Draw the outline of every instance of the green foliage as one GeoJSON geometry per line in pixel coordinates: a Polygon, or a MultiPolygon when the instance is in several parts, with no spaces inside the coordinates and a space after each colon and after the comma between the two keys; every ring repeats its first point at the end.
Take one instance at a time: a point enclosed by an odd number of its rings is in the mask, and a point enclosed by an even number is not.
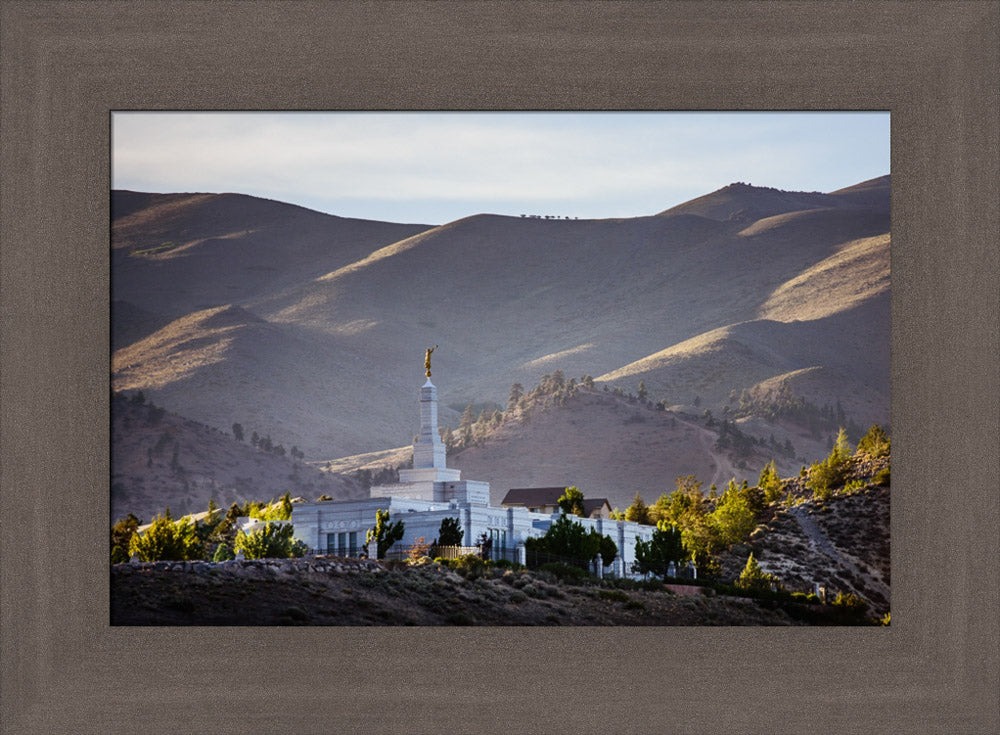
{"type": "Polygon", "coordinates": [[[464,535],[464,530],[460,527],[459,520],[453,517],[447,517],[442,520],[439,530],[438,538],[435,545],[440,546],[460,546],[464,535]]]}
{"type": "Polygon", "coordinates": [[[716,526],[706,514],[690,514],[684,518],[684,524],[682,528],[682,542],[698,568],[701,569],[708,564],[710,559],[721,550],[723,545],[716,526]]]}
{"type": "Polygon", "coordinates": [[[292,505],[290,497],[290,492],[287,492],[277,500],[279,501],[273,501],[265,506],[263,503],[255,502],[251,503],[247,515],[262,521],[282,521],[291,519],[292,509],[292,505]]]}
{"type": "Polygon", "coordinates": [[[625,511],[625,520],[648,525],[650,524],[650,513],[640,494],[637,492],[632,503],[625,511]]]}
{"type": "Polygon", "coordinates": [[[813,464],[810,469],[806,487],[813,492],[815,498],[819,500],[826,500],[831,496],[834,489],[843,485],[845,476],[850,464],[853,453],[847,438],[846,430],[841,428],[835,441],[834,446],[830,454],[825,460],[813,464]]]}
{"type": "Polygon", "coordinates": [[[202,558],[202,548],[197,536],[195,524],[185,517],[175,523],[166,515],[156,517],[144,534],[136,533],[132,535],[129,545],[129,555],[137,554],[141,561],[173,560],[177,561],[202,558]]]}
{"type": "Polygon", "coordinates": [[[717,527],[719,544],[727,546],[743,541],[750,535],[756,525],[755,515],[748,502],[746,496],[731,484],[731,489],[727,489],[719,500],[715,510],[711,515],[712,523],[717,527]]]}
{"type": "Polygon", "coordinates": [[[235,547],[237,551],[242,551],[247,559],[274,558],[289,558],[293,556],[293,536],[294,530],[292,524],[278,523],[267,523],[246,533],[241,530],[236,534],[235,547]]]}
{"type": "Polygon", "coordinates": [[[576,515],[582,517],[584,516],[584,505],[583,507],[584,495],[576,486],[566,487],[564,494],[559,498],[557,502],[562,513],[576,515]]]}
{"type": "Polygon", "coordinates": [[[366,533],[366,545],[375,539],[377,546],[377,559],[383,559],[387,550],[396,542],[403,538],[405,525],[402,520],[390,523],[388,510],[378,509],[376,513],[376,520],[375,527],[370,529],[366,533]]]}
{"type": "Polygon", "coordinates": [[[234,554],[227,544],[223,543],[219,543],[213,556],[212,561],[217,562],[225,561],[234,559],[234,554]]]}
{"type": "Polygon", "coordinates": [[[764,502],[769,504],[780,499],[781,495],[781,482],[776,469],[774,459],[765,465],[759,476],[758,486],[763,493],[763,498],[764,502]]]}
{"type": "Polygon", "coordinates": [[[476,579],[485,575],[487,568],[487,563],[476,554],[466,554],[450,560],[440,560],[447,566],[466,579],[476,579]]]}
{"type": "Polygon", "coordinates": [[[866,455],[873,458],[878,458],[890,455],[890,439],[879,425],[873,425],[857,444],[856,455],[866,455]]]}
{"type": "Polygon", "coordinates": [[[137,529],[140,524],[140,520],[130,512],[126,517],[115,523],[111,530],[111,563],[121,563],[129,560],[130,556],[129,550],[131,540],[137,529]]]}
{"type": "Polygon", "coordinates": [[[683,544],[681,529],[662,521],[654,532],[650,541],[636,540],[634,570],[642,574],[651,573],[666,576],[670,561],[680,564],[688,555],[683,544]]]}
{"type": "Polygon", "coordinates": [[[876,474],[873,479],[873,483],[878,486],[884,487],[890,485],[890,467],[885,467],[876,474]]]}
{"type": "Polygon", "coordinates": [[[762,571],[752,552],[749,556],[745,567],[735,584],[736,588],[747,590],[769,590],[773,587],[779,586],[779,580],[773,575],[762,571]]]}
{"type": "Polygon", "coordinates": [[[868,603],[862,598],[852,593],[845,594],[839,590],[831,604],[838,609],[844,617],[850,620],[859,622],[865,619],[865,615],[868,608],[868,603]]]}
{"type": "Polygon", "coordinates": [[[562,515],[549,528],[542,538],[530,538],[526,540],[526,547],[531,550],[565,558],[578,566],[587,567],[595,558],[599,552],[605,564],[613,560],[617,553],[617,546],[608,536],[603,536],[593,529],[587,531],[580,522],[571,520],[568,516],[562,515]]]}

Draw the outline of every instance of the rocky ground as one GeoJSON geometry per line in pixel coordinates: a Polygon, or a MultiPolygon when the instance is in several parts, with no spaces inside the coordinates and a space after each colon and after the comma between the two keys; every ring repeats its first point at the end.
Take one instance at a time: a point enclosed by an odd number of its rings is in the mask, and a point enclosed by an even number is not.
{"type": "Polygon", "coordinates": [[[777,576],[785,588],[792,591],[812,592],[817,583],[831,595],[853,593],[868,602],[871,614],[884,615],[890,608],[890,486],[875,483],[872,478],[889,464],[887,459],[856,461],[846,479],[864,482],[860,487],[834,493],[827,501],[813,500],[801,477],[785,481],[785,493],[790,490],[795,503],[789,507],[775,507],[771,518],[756,528],[747,544],[739,544],[722,555],[723,579],[733,579],[739,575],[751,550],[764,570],[777,576]]]}
{"type": "Polygon", "coordinates": [[[467,578],[434,563],[410,566],[403,562],[379,562],[328,557],[318,559],[210,562],[165,562],[115,565],[111,570],[111,624],[116,625],[689,625],[787,625],[839,622],[831,606],[787,604],[714,594],[712,590],[670,588],[656,583],[617,588],[610,583],[564,584],[549,573],[493,568],[467,578]]]}

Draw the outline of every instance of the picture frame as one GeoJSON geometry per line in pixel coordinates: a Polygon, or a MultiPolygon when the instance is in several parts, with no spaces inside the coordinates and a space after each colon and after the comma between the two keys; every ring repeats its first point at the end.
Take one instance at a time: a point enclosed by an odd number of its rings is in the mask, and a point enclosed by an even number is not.
{"type": "Polygon", "coordinates": [[[0,6],[3,151],[0,395],[3,533],[0,560],[1,721],[12,732],[245,732],[256,725],[280,732],[810,732],[814,730],[993,733],[999,728],[997,626],[997,353],[998,105],[1000,5],[994,3],[771,3],[751,2],[290,3],[6,3],[0,6]],[[109,117],[117,109],[889,109],[892,116],[892,317],[893,385],[892,624],[889,628],[479,628],[130,628],[109,626],[107,561],[109,450],[109,117]]]}

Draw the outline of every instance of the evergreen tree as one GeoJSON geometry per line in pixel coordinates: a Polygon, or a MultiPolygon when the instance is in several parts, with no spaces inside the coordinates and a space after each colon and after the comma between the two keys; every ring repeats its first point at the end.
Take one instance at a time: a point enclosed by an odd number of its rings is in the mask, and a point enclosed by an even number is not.
{"type": "Polygon", "coordinates": [[[584,495],[576,486],[566,487],[564,494],[557,501],[561,511],[565,514],[573,514],[582,517],[584,516],[584,505],[583,507],[584,495]]]}
{"type": "Polygon", "coordinates": [[[774,587],[780,587],[779,580],[773,575],[765,572],[761,569],[752,552],[748,558],[747,563],[739,578],[735,581],[735,586],[742,589],[749,590],[767,591],[774,587]]]}
{"type": "Polygon", "coordinates": [[[519,383],[514,383],[511,387],[507,407],[507,411],[512,412],[517,406],[524,393],[523,385],[519,383]]]}
{"type": "Polygon", "coordinates": [[[890,439],[879,425],[873,425],[857,444],[856,455],[866,455],[873,458],[877,458],[890,455],[890,439]]]}
{"type": "Polygon", "coordinates": [[[464,535],[464,531],[460,526],[458,518],[447,517],[442,520],[439,530],[438,538],[434,545],[439,546],[460,546],[464,535]]]}
{"type": "Polygon", "coordinates": [[[649,524],[650,520],[649,511],[640,494],[637,492],[632,503],[625,511],[625,520],[643,524],[649,524]]]}
{"type": "Polygon", "coordinates": [[[111,530],[111,549],[112,563],[120,563],[128,560],[130,556],[129,551],[131,540],[141,522],[134,514],[130,513],[124,518],[114,524],[111,530]]]}
{"type": "Polygon", "coordinates": [[[223,543],[219,543],[213,556],[212,562],[220,562],[234,559],[234,554],[227,544],[223,543]]]}
{"type": "Polygon", "coordinates": [[[402,539],[405,527],[403,521],[390,522],[389,511],[380,509],[376,513],[376,521],[375,526],[366,532],[366,545],[375,539],[377,546],[377,559],[383,559],[387,550],[397,541],[402,539]]]}
{"type": "Polygon", "coordinates": [[[777,473],[774,460],[772,460],[768,463],[764,465],[759,477],[758,486],[763,492],[764,496],[764,502],[769,504],[779,499],[781,495],[781,483],[777,473]]]}
{"type": "Polygon", "coordinates": [[[745,540],[755,528],[755,516],[743,494],[734,489],[724,492],[711,516],[712,522],[718,530],[718,540],[721,545],[728,546],[745,540]]]}
{"type": "Polygon", "coordinates": [[[637,396],[639,400],[645,402],[648,397],[648,392],[645,384],[643,380],[640,380],[638,386],[637,392],[637,396]]]}
{"type": "Polygon", "coordinates": [[[232,432],[236,440],[242,442],[244,438],[244,431],[242,425],[239,423],[233,423],[232,428],[232,432]]]}
{"type": "Polygon", "coordinates": [[[670,562],[680,563],[688,556],[683,544],[681,531],[675,526],[660,522],[650,541],[636,540],[634,570],[641,574],[650,573],[666,576],[670,562]]]}

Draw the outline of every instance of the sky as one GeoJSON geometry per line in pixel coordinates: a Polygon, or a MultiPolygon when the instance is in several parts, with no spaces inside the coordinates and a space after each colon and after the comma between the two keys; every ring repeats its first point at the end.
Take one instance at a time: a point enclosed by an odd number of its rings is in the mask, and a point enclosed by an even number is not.
{"type": "Polygon", "coordinates": [[[437,225],[479,213],[556,215],[560,217],[607,218],[651,215],[737,181],[788,190],[831,191],[890,173],[890,121],[888,112],[419,112],[114,112],[111,119],[112,188],[149,192],[236,192],[282,201],[345,217],[437,225]]]}

